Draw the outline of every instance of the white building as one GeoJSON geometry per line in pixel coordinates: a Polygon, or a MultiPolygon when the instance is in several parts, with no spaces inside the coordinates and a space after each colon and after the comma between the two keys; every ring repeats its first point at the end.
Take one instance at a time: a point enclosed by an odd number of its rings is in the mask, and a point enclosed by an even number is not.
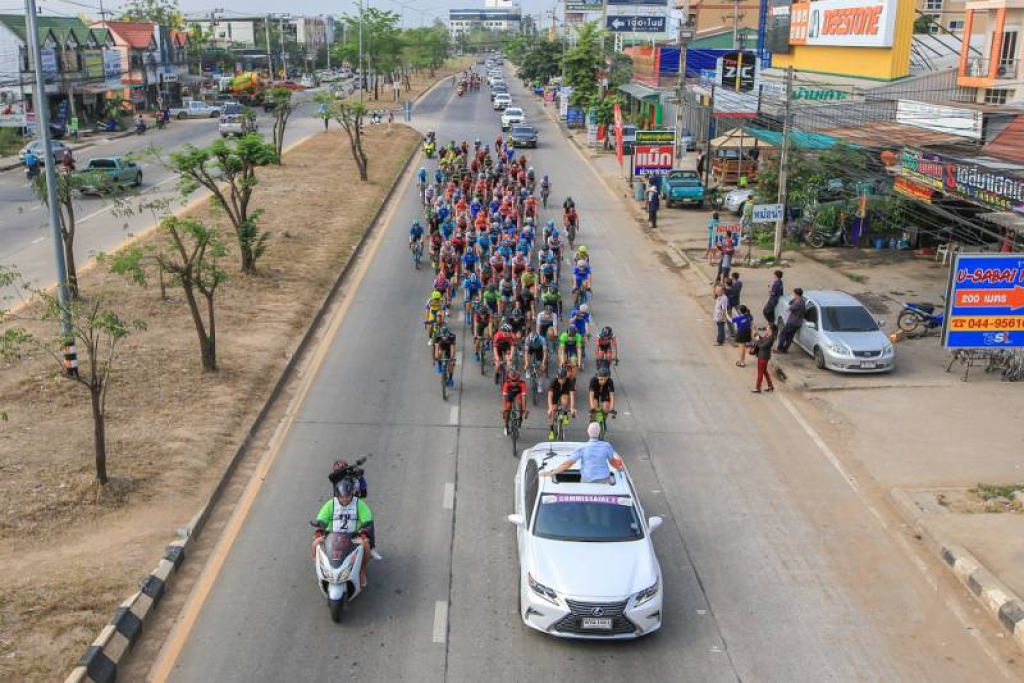
{"type": "MultiPolygon", "coordinates": [[[[449,10],[449,32],[453,39],[461,35],[467,35],[475,30],[482,30],[498,32],[520,32],[522,20],[521,12],[517,6],[508,2],[508,8],[500,8],[488,7],[480,9],[455,9],[449,10]]],[[[503,0],[488,0],[496,2],[503,2],[503,0]]]]}

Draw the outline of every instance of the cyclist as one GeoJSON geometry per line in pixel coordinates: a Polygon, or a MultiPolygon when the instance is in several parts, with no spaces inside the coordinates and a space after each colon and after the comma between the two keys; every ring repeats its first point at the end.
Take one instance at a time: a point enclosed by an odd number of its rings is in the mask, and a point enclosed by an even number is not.
{"type": "Polygon", "coordinates": [[[427,182],[428,175],[425,167],[421,167],[417,174],[417,185],[418,191],[422,199],[424,195],[427,182]]]}
{"type": "Polygon", "coordinates": [[[445,306],[442,293],[435,290],[431,294],[425,307],[425,318],[424,323],[426,331],[428,335],[428,345],[432,345],[434,341],[432,333],[432,327],[437,321],[440,325],[443,321],[445,306]]]}
{"type": "Polygon", "coordinates": [[[575,328],[569,325],[559,336],[559,362],[561,366],[570,366],[576,368],[582,368],[581,358],[583,349],[584,339],[575,328]]]}
{"type": "Polygon", "coordinates": [[[610,326],[605,326],[601,330],[597,339],[597,347],[595,357],[598,364],[603,360],[609,363],[614,361],[617,366],[618,362],[618,352],[617,341],[610,326]]]}
{"type": "Polygon", "coordinates": [[[478,301],[474,304],[473,311],[474,353],[474,360],[479,361],[485,345],[490,337],[491,326],[493,318],[490,308],[482,301],[478,301]]]}
{"type": "Polygon", "coordinates": [[[498,286],[499,297],[498,306],[498,312],[503,315],[512,303],[515,297],[515,282],[512,277],[512,273],[510,269],[505,269],[504,275],[498,286]]]}
{"type": "Polygon", "coordinates": [[[500,371],[505,362],[511,358],[516,339],[511,326],[505,322],[494,336],[492,340],[492,349],[494,357],[495,367],[495,384],[499,384],[500,371]]]}
{"type": "Polygon", "coordinates": [[[445,324],[440,327],[435,340],[433,355],[438,374],[446,373],[446,383],[451,388],[454,384],[452,369],[454,368],[456,336],[449,326],[445,324]]]}
{"type": "Polygon", "coordinates": [[[578,292],[580,300],[585,301],[591,289],[591,279],[592,273],[589,261],[580,258],[576,263],[573,271],[574,277],[574,292],[578,292]]]}
{"type": "Polygon", "coordinates": [[[528,334],[524,343],[525,359],[526,367],[532,367],[536,363],[536,373],[547,366],[547,349],[544,338],[531,330],[528,334]]]}
{"type": "Polygon", "coordinates": [[[569,412],[572,417],[576,416],[575,399],[575,378],[570,377],[566,368],[559,368],[555,378],[551,383],[548,390],[547,415],[552,422],[549,431],[549,440],[554,440],[556,432],[556,426],[554,422],[556,410],[560,407],[569,412]]]}
{"type": "Polygon", "coordinates": [[[589,404],[591,416],[593,416],[599,409],[607,415],[614,414],[615,398],[615,392],[614,383],[607,368],[601,368],[598,372],[591,380],[589,387],[589,404]]]}
{"type": "Polygon", "coordinates": [[[579,232],[579,219],[574,205],[570,205],[565,211],[563,218],[563,223],[568,233],[571,227],[574,231],[573,235],[579,232]]]}
{"type": "Polygon", "coordinates": [[[424,229],[418,220],[414,220],[410,228],[409,235],[409,249],[414,252],[418,247],[422,250],[422,242],[424,234],[424,229]]]}
{"type": "Polygon", "coordinates": [[[546,338],[548,334],[548,330],[554,328],[557,332],[557,318],[553,311],[553,307],[549,306],[545,306],[543,310],[536,316],[536,330],[541,336],[546,338]]]}
{"type": "Polygon", "coordinates": [[[498,312],[498,308],[500,297],[496,284],[491,282],[482,293],[481,299],[494,315],[498,312]]]}
{"type": "Polygon", "coordinates": [[[556,283],[551,283],[541,295],[541,303],[546,307],[550,307],[559,318],[561,314],[561,295],[556,283]]]}
{"type": "Polygon", "coordinates": [[[588,304],[582,304],[579,308],[572,311],[569,321],[576,329],[576,331],[586,339],[589,340],[590,336],[590,332],[589,325],[591,320],[591,316],[588,304]]]}
{"type": "Polygon", "coordinates": [[[575,203],[571,196],[567,196],[563,203],[563,212],[568,212],[569,208],[575,209],[575,203]]]}
{"type": "Polygon", "coordinates": [[[476,267],[478,263],[479,259],[475,251],[471,249],[466,249],[461,257],[462,269],[463,273],[467,275],[476,272],[476,267]]]}
{"type": "Polygon", "coordinates": [[[554,229],[548,239],[546,244],[547,248],[554,253],[555,261],[556,265],[560,265],[562,261],[563,242],[557,229],[554,229]]]}
{"type": "Polygon", "coordinates": [[[527,330],[527,319],[522,309],[514,304],[507,312],[505,319],[507,323],[511,328],[517,339],[521,339],[527,330]]]}
{"type": "Polygon", "coordinates": [[[547,209],[547,201],[551,191],[551,183],[548,175],[544,175],[540,184],[542,206],[547,209]]]}
{"type": "Polygon", "coordinates": [[[502,386],[501,391],[504,401],[502,416],[504,427],[504,432],[507,437],[509,430],[509,420],[511,411],[514,403],[518,401],[520,413],[524,421],[528,416],[529,412],[526,406],[526,395],[528,392],[528,388],[525,382],[521,379],[520,374],[517,370],[513,369],[508,373],[506,380],[502,386]]]}
{"type": "Polygon", "coordinates": [[[555,224],[553,220],[548,220],[543,230],[542,236],[544,244],[546,245],[548,240],[552,233],[556,231],[555,224]]]}
{"type": "Polygon", "coordinates": [[[590,258],[588,248],[583,245],[578,246],[574,257],[574,261],[585,260],[589,264],[590,258]]]}
{"type": "Polygon", "coordinates": [[[433,290],[441,293],[443,298],[445,307],[449,306],[451,302],[452,287],[451,282],[447,276],[445,268],[442,267],[437,274],[433,282],[433,290]]]}
{"type": "Polygon", "coordinates": [[[464,292],[464,303],[467,304],[478,300],[479,295],[482,290],[483,286],[477,274],[473,271],[469,271],[469,275],[464,279],[462,285],[464,292]]]}
{"type": "Polygon", "coordinates": [[[549,250],[545,250],[540,257],[540,274],[541,284],[545,287],[554,283],[556,279],[557,273],[554,253],[549,250]]]}

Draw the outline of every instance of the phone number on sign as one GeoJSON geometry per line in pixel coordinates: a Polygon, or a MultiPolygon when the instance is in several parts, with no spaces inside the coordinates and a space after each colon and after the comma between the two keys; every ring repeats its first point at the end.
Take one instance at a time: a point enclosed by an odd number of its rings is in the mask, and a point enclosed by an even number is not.
{"type": "Polygon", "coordinates": [[[954,317],[950,319],[950,329],[954,331],[961,330],[1024,330],[1024,317],[974,316],[976,317],[968,317],[954,317]]]}

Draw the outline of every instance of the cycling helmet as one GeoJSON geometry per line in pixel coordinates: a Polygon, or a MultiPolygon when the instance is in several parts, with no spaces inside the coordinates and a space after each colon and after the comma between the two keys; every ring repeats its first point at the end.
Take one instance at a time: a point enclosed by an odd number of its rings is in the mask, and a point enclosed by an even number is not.
{"type": "Polygon", "coordinates": [[[508,372],[507,380],[514,382],[520,380],[520,374],[518,370],[513,369],[508,372]]]}
{"type": "Polygon", "coordinates": [[[577,249],[577,253],[584,255],[588,254],[588,250],[586,246],[582,245],[580,245],[577,249]]]}
{"type": "Polygon", "coordinates": [[[519,317],[523,316],[522,310],[517,305],[510,310],[509,317],[519,317]]]}
{"type": "Polygon", "coordinates": [[[548,228],[550,228],[554,229],[555,225],[554,221],[552,220],[548,220],[547,225],[548,228]]]}
{"type": "Polygon", "coordinates": [[[512,326],[507,323],[503,323],[501,326],[500,331],[508,333],[512,332],[512,326]]]}
{"type": "Polygon", "coordinates": [[[568,377],[568,373],[567,369],[563,367],[564,368],[559,368],[557,372],[557,378],[560,379],[565,379],[568,377]]]}
{"type": "Polygon", "coordinates": [[[346,477],[339,480],[335,486],[336,493],[339,498],[352,496],[354,494],[355,484],[352,480],[346,477]]]}
{"type": "Polygon", "coordinates": [[[441,292],[434,290],[431,295],[431,299],[435,300],[439,300],[443,297],[442,296],[441,292]]]}
{"type": "Polygon", "coordinates": [[[586,267],[587,263],[584,259],[579,259],[576,263],[576,267],[582,268],[586,267]]]}
{"type": "Polygon", "coordinates": [[[554,306],[550,304],[546,304],[548,305],[545,305],[545,311],[548,313],[553,313],[554,311],[554,306]]]}
{"type": "Polygon", "coordinates": [[[414,219],[412,222],[411,227],[421,227],[420,221],[418,219],[414,219]]]}
{"type": "Polygon", "coordinates": [[[607,367],[603,367],[598,371],[597,376],[600,378],[607,378],[610,376],[610,372],[607,367]]]}
{"type": "Polygon", "coordinates": [[[605,338],[611,338],[614,336],[612,328],[609,326],[605,326],[600,332],[600,337],[605,338]]]}
{"type": "Polygon", "coordinates": [[[446,337],[451,334],[451,330],[447,325],[443,325],[439,330],[439,337],[446,337]]]}
{"type": "Polygon", "coordinates": [[[579,311],[584,314],[590,313],[589,312],[589,305],[586,303],[584,303],[580,306],[579,311]]]}
{"type": "Polygon", "coordinates": [[[494,283],[490,283],[487,288],[489,292],[495,292],[496,290],[496,286],[494,283]]]}
{"type": "Polygon", "coordinates": [[[422,174],[426,174],[426,168],[421,166],[420,170],[419,168],[419,173],[422,174]]]}

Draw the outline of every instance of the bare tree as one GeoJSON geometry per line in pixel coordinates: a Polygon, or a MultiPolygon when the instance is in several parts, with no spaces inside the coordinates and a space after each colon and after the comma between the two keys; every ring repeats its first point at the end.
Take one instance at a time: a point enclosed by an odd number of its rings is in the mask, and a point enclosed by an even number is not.
{"type": "Polygon", "coordinates": [[[364,182],[368,181],[368,158],[363,147],[363,124],[367,109],[363,103],[357,102],[334,101],[328,104],[328,113],[331,118],[338,122],[345,131],[348,137],[353,158],[359,171],[360,180],[364,182]]]}
{"type": "Polygon", "coordinates": [[[273,107],[272,112],[274,117],[273,132],[273,142],[277,155],[277,164],[283,163],[282,156],[285,132],[289,118],[297,106],[293,101],[292,91],[286,88],[272,88],[267,92],[267,97],[273,107]]]}

